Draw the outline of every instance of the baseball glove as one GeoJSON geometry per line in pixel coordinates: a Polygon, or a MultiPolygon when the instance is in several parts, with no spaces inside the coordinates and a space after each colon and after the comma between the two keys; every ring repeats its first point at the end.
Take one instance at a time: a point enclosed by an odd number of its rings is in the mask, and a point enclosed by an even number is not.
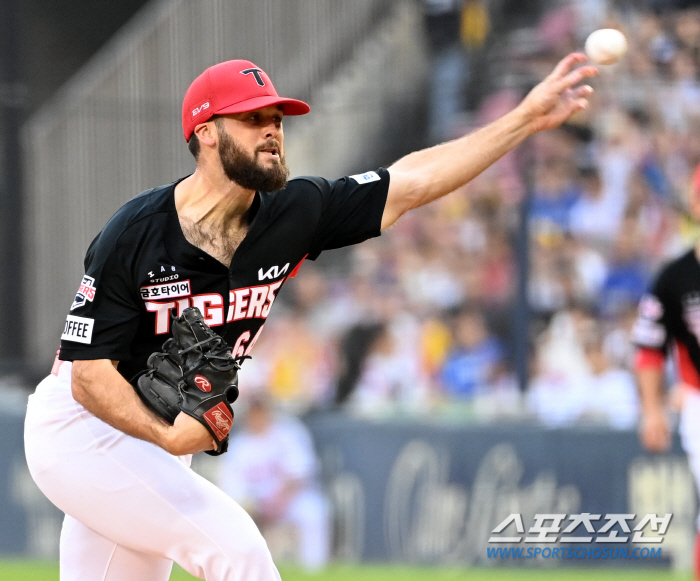
{"type": "Polygon", "coordinates": [[[202,423],[212,435],[217,444],[216,450],[206,451],[211,455],[220,455],[227,450],[229,433],[233,423],[233,412],[231,405],[239,395],[237,374],[241,364],[233,356],[224,339],[212,331],[205,322],[198,308],[191,307],[185,309],[180,317],[171,320],[172,337],[163,344],[162,351],[151,354],[147,362],[148,368],[132,382],[144,404],[169,424],[173,424],[177,415],[182,411],[202,423]]]}

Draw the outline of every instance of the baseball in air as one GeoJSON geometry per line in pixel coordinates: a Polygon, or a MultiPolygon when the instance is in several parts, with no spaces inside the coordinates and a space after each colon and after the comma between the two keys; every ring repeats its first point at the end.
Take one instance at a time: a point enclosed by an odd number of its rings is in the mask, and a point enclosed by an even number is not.
{"type": "Polygon", "coordinates": [[[586,40],[585,45],[585,52],[589,59],[598,64],[603,65],[610,65],[615,63],[626,53],[628,48],[627,41],[623,33],[615,29],[600,29],[591,33],[586,40]]]}

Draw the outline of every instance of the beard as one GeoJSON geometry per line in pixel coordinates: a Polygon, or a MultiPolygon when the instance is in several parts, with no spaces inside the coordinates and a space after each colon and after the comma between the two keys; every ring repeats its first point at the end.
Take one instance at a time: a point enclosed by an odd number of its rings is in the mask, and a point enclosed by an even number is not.
{"type": "Polygon", "coordinates": [[[244,149],[227,133],[221,124],[218,128],[220,137],[218,149],[224,172],[229,179],[245,189],[268,192],[280,190],[286,185],[289,175],[289,170],[286,165],[284,156],[277,142],[270,141],[258,147],[251,158],[244,149]],[[260,150],[268,147],[276,147],[279,153],[279,162],[268,168],[258,162],[258,154],[260,150]]]}

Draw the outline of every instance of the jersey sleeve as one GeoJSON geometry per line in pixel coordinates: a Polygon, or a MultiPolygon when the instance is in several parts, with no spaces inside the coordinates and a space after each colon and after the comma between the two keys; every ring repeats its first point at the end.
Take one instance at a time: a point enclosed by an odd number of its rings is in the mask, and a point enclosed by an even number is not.
{"type": "Polygon", "coordinates": [[[670,335],[669,314],[670,307],[669,300],[669,295],[666,272],[662,272],[653,284],[649,291],[642,297],[639,303],[637,317],[631,332],[632,343],[639,348],[653,349],[660,352],[667,353],[670,335]]]}
{"type": "Polygon", "coordinates": [[[138,296],[134,289],[131,270],[133,259],[128,248],[117,242],[106,227],[90,245],[85,260],[85,272],[66,320],[61,340],[59,359],[69,361],[82,360],[108,359],[121,361],[129,358],[131,343],[138,327],[140,313],[138,296]]]}
{"type": "Polygon", "coordinates": [[[377,170],[329,181],[317,178],[313,180],[320,193],[321,199],[321,208],[320,217],[308,256],[312,260],[318,257],[323,250],[338,248],[358,243],[381,234],[381,223],[388,192],[390,176],[388,170],[382,168],[377,170]]]}

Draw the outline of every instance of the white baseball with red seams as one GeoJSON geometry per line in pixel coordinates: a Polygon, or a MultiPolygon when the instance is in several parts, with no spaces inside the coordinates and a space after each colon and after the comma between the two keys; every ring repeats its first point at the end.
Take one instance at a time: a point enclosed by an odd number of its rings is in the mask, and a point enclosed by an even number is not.
{"type": "Polygon", "coordinates": [[[586,40],[585,45],[585,53],[593,62],[603,65],[610,65],[615,63],[626,54],[628,47],[627,41],[623,33],[615,29],[600,29],[591,33],[586,40]]]}

